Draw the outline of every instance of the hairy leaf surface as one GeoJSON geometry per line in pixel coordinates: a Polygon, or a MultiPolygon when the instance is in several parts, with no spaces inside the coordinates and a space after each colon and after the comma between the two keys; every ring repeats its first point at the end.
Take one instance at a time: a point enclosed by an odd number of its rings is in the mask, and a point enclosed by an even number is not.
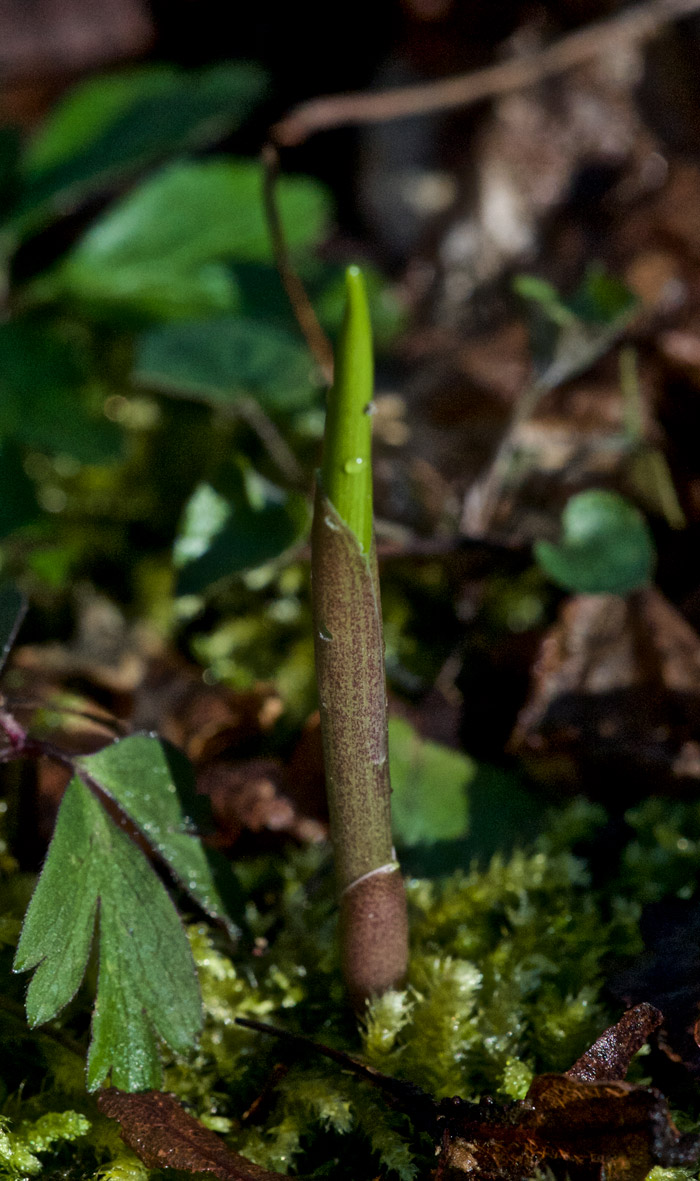
{"type": "Polygon", "coordinates": [[[94,1090],[110,1076],[113,1082],[128,1091],[158,1086],[163,1077],[156,1043],[159,1038],[177,1052],[190,1050],[199,1035],[202,1020],[200,995],[187,937],[168,894],[142,852],[117,827],[85,785],[76,777],[71,781],[62,802],[48,855],[26,916],[14,963],[15,971],[36,969],[25,1000],[30,1025],[39,1025],[55,1017],[75,995],[85,972],[99,912],[99,974],[88,1063],[88,1087],[94,1090]]]}
{"type": "Polygon", "coordinates": [[[230,887],[225,901],[216,882],[210,862],[198,836],[192,831],[193,822],[189,813],[197,804],[188,764],[156,737],[148,734],[136,734],[113,743],[94,754],[77,757],[74,763],[106,794],[114,800],[168,865],[176,879],[209,915],[227,923],[231,923],[230,908],[234,901],[235,878],[230,874],[230,887]]]}

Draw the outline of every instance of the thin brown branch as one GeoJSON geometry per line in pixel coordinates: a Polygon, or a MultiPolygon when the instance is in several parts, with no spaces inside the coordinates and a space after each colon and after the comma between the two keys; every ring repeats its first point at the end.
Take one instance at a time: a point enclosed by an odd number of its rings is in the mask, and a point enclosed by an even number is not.
{"type": "Polygon", "coordinates": [[[289,255],[276,199],[276,185],[279,169],[279,160],[276,148],[271,144],[266,144],[262,151],[264,184],[263,191],[266,214],[277,268],[301,331],[326,383],[331,386],[333,378],[333,352],[331,344],[321,326],[302,282],[291,262],[289,255]]]}
{"type": "Polygon", "coordinates": [[[272,128],[272,138],[280,146],[297,146],[315,133],[342,126],[393,120],[471,105],[489,98],[524,88],[623,46],[650,39],[660,32],[666,24],[700,11],[700,0],[646,0],[615,15],[569,34],[541,50],[476,71],[435,82],[374,92],[349,93],[319,97],[299,105],[272,128]]]}
{"type": "Polygon", "coordinates": [[[278,470],[288,483],[299,488],[307,486],[303,470],[286,441],[271,419],[257,401],[252,397],[240,397],[235,404],[236,415],[245,422],[258,436],[278,470]]]}

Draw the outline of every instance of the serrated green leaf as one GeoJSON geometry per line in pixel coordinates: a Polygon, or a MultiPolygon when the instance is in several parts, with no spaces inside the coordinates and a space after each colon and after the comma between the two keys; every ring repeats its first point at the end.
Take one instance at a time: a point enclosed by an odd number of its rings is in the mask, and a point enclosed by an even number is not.
{"type": "Polygon", "coordinates": [[[543,571],[562,588],[580,593],[608,593],[626,595],[649,584],[655,564],[655,552],[653,540],[643,515],[632,504],[615,492],[592,489],[573,497],[568,502],[562,515],[562,541],[557,545],[544,541],[535,542],[535,556],[543,571]]]}
{"type": "Polygon", "coordinates": [[[187,937],[168,894],[141,851],[120,831],[85,785],[76,776],[69,784],[60,807],[52,843],[25,918],[13,970],[36,969],[28,990],[26,1003],[29,1022],[35,1026],[53,1018],[74,997],[87,965],[98,908],[100,964],[88,1066],[88,1087],[94,1090],[111,1075],[112,1084],[127,1090],[158,1088],[163,1077],[156,1041],[158,1037],[178,1053],[193,1047],[202,1024],[201,1000],[187,937]]]}
{"type": "Polygon", "coordinates": [[[234,468],[222,491],[207,484],[199,484],[186,505],[174,549],[174,560],[180,571],[177,586],[177,594],[197,594],[216,581],[248,569],[253,569],[275,559],[300,540],[308,526],[309,510],[305,498],[296,493],[287,493],[251,471],[234,468]]]}
{"type": "Polygon", "coordinates": [[[229,869],[226,896],[222,896],[209,860],[199,837],[192,832],[192,812],[202,803],[196,799],[191,769],[184,758],[154,735],[136,734],[115,742],[94,754],[75,757],[74,763],[107,795],[113,799],[168,865],[174,876],[192,898],[210,915],[231,927],[233,923],[232,907],[236,904],[236,879],[229,869]]]}
{"type": "Polygon", "coordinates": [[[170,394],[181,395],[213,405],[231,405],[242,395],[254,395],[269,410],[293,410],[308,406],[313,396],[312,363],[304,345],[289,332],[252,319],[240,317],[218,317],[208,320],[167,324],[145,333],[137,340],[134,378],[138,383],[170,394]]]}
{"type": "Polygon", "coordinates": [[[44,866],[25,918],[14,962],[15,971],[37,969],[28,989],[26,1001],[28,1019],[31,1025],[41,1024],[51,1019],[73,998],[83,978],[92,941],[99,895],[99,866],[91,882],[94,857],[91,801],[84,799],[85,789],[74,779],[66,792],[60,808],[54,833],[44,866]]]}
{"type": "Polygon", "coordinates": [[[18,215],[29,229],[50,217],[60,215],[91,195],[175,153],[208,144],[235,130],[264,93],[266,82],[263,72],[249,63],[221,63],[203,70],[187,72],[160,65],[86,81],[65,97],[31,141],[24,160],[25,188],[18,215]]]}
{"type": "MultiPolygon", "coordinates": [[[[236,302],[236,283],[227,261],[272,261],[272,254],[261,195],[262,173],[256,162],[228,160],[177,163],[161,170],[107,210],[93,225],[57,270],[39,285],[53,297],[64,294],[81,300],[124,306],[154,315],[195,317],[234,309],[236,302]]],[[[290,249],[304,248],[319,240],[328,215],[328,199],[318,183],[304,178],[286,178],[279,183],[278,199],[290,249]]]]}
{"type": "Polygon", "coordinates": [[[392,826],[396,842],[406,846],[455,839],[464,835],[468,828],[468,810],[467,787],[476,774],[476,763],[462,753],[422,738],[408,722],[399,718],[390,718],[389,723],[389,757],[392,788],[392,826]]]}

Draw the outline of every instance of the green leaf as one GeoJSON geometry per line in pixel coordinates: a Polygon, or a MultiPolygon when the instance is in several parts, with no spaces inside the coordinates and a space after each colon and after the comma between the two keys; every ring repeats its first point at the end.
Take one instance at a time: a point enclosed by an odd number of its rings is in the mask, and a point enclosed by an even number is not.
{"type": "Polygon", "coordinates": [[[561,327],[568,325],[576,318],[574,313],[566,303],[553,285],[540,277],[529,274],[521,274],[514,277],[512,284],[513,290],[522,298],[536,305],[549,320],[561,327]]]}
{"type": "MultiPolygon", "coordinates": [[[[45,296],[67,295],[85,301],[119,305],[157,316],[195,317],[234,309],[236,302],[236,284],[231,268],[223,264],[234,260],[271,262],[272,255],[261,195],[261,167],[250,161],[212,160],[200,163],[182,162],[159,171],[101,216],[53,274],[38,284],[45,296]]],[[[320,239],[328,214],[328,201],[322,188],[312,180],[288,178],[279,183],[278,198],[290,249],[307,248],[320,239]]]]}
{"type": "Polygon", "coordinates": [[[543,571],[562,588],[580,593],[610,593],[624,595],[649,584],[655,564],[655,551],[652,537],[644,518],[634,506],[616,492],[593,489],[572,497],[568,502],[562,515],[562,539],[558,546],[546,541],[535,542],[534,550],[536,558],[543,571]]]}
{"type": "Polygon", "coordinates": [[[291,333],[255,320],[238,317],[221,317],[216,319],[163,325],[144,334],[137,340],[134,378],[140,384],[171,394],[184,396],[214,405],[231,405],[242,395],[254,394],[267,409],[274,410],[293,410],[308,406],[313,396],[312,363],[305,347],[291,333]]]}
{"type": "Polygon", "coordinates": [[[38,1025],[55,1017],[74,996],[84,976],[99,910],[99,972],[88,1064],[88,1089],[95,1090],[111,1076],[111,1084],[125,1090],[157,1089],[163,1080],[156,1039],[161,1039],[174,1051],[182,1054],[194,1046],[202,1025],[201,1001],[188,941],[171,900],[143,854],[113,822],[81,780],[74,777],[66,790],[45,864],[26,915],[14,963],[14,971],[35,970],[25,1002],[30,1025],[38,1025]]]}
{"type": "Polygon", "coordinates": [[[133,106],[170,91],[177,72],[170,66],[157,64],[91,78],[71,88],[51,109],[45,119],[33,133],[26,144],[23,156],[23,170],[28,177],[36,177],[75,158],[87,149],[93,150],[95,142],[101,138],[114,122],[133,106]]]}
{"type": "Polygon", "coordinates": [[[86,198],[173,154],[212,143],[236,129],[265,92],[265,77],[257,67],[244,63],[223,63],[200,71],[184,72],[171,67],[153,66],[91,80],[77,87],[58,105],[31,142],[25,157],[25,189],[19,216],[30,229],[50,216],[59,216],[86,198]]]}
{"type": "Polygon", "coordinates": [[[540,396],[583,372],[605,354],[627,326],[637,306],[636,298],[619,279],[610,275],[598,263],[589,267],[582,283],[570,299],[564,299],[550,283],[534,275],[519,275],[513,282],[514,290],[530,303],[530,342],[536,375],[535,385],[526,392],[526,397],[540,396]]]}
{"type": "Polygon", "coordinates": [[[533,304],[552,322],[562,328],[569,326],[576,320],[609,327],[632,311],[636,304],[636,298],[621,280],[610,274],[599,264],[593,264],[588,267],[583,280],[570,299],[564,299],[552,284],[538,276],[530,274],[520,274],[515,277],[512,284],[513,290],[522,298],[533,304]]]}
{"type": "Polygon", "coordinates": [[[389,755],[392,790],[392,827],[397,845],[410,846],[460,838],[468,831],[468,807],[467,788],[477,772],[476,764],[465,754],[422,738],[408,722],[399,718],[389,718],[389,755]]]}
{"type": "Polygon", "coordinates": [[[64,453],[86,463],[101,462],[118,457],[121,447],[121,431],[104,417],[91,413],[87,405],[87,371],[83,359],[71,341],[61,336],[50,326],[18,321],[0,323],[0,436],[9,437],[25,446],[54,453],[64,453]]]}
{"type": "Polygon", "coordinates": [[[74,764],[103,792],[114,800],[168,865],[174,876],[191,897],[211,916],[233,927],[229,906],[235,902],[236,879],[230,869],[228,896],[225,902],[218,888],[206,853],[198,836],[192,832],[192,813],[200,808],[201,801],[197,801],[191,769],[182,756],[153,735],[137,734],[113,743],[94,754],[75,757],[74,764]]]}
{"type": "Polygon", "coordinates": [[[601,264],[593,264],[588,267],[583,281],[569,302],[570,309],[578,318],[589,323],[610,326],[619,321],[628,317],[637,304],[637,298],[624,283],[615,276],[608,273],[601,264]]]}
{"type": "Polygon", "coordinates": [[[177,584],[177,594],[197,594],[216,581],[242,571],[255,568],[275,559],[300,540],[308,527],[309,511],[305,498],[296,493],[288,493],[271,484],[251,470],[235,467],[225,487],[220,490],[209,484],[199,484],[187,503],[174,549],[174,563],[181,571],[177,584]]]}

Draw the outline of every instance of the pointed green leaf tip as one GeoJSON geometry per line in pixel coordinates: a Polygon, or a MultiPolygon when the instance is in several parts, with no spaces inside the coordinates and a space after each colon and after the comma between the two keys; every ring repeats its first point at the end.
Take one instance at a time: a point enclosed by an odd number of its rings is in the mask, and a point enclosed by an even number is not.
{"type": "Polygon", "coordinates": [[[325,434],[322,482],[325,494],[357,538],[363,551],[368,554],[372,541],[372,503],[371,424],[373,381],[373,357],[371,325],[363,275],[358,267],[349,267],[346,272],[346,308],[335,356],[334,384],[329,394],[325,434]]]}

